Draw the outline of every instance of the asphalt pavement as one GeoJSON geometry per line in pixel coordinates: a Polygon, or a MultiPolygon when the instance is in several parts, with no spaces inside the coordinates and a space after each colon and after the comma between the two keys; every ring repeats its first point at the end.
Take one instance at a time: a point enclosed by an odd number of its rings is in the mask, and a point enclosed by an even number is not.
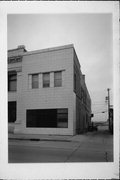
{"type": "Polygon", "coordinates": [[[98,131],[96,132],[90,132],[85,134],[73,136],[54,136],[42,135],[38,137],[39,136],[23,136],[24,138],[17,136],[18,137],[12,135],[10,136],[9,134],[8,153],[8,162],[11,163],[41,163],[46,162],[44,163],[55,162],[112,162],[113,160],[113,135],[112,135],[107,131],[98,131]]]}

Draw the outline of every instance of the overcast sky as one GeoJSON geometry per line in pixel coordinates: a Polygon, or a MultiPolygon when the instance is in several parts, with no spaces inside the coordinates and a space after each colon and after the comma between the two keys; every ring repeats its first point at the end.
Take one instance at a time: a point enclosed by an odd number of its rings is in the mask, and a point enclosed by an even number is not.
{"type": "Polygon", "coordinates": [[[107,120],[107,112],[103,114],[102,111],[107,110],[107,105],[105,102],[105,96],[107,96],[107,88],[111,89],[110,93],[111,97],[111,103],[112,105],[113,81],[113,70],[112,47],[113,49],[112,42],[112,14],[50,14],[28,15],[17,15],[8,15],[8,49],[16,48],[19,45],[25,45],[26,49],[29,51],[53,47],[69,44],[74,44],[75,49],[78,56],[81,67],[82,73],[85,74],[86,80],[86,84],[91,97],[92,103],[92,110],[95,114],[93,120],[107,120]]]}

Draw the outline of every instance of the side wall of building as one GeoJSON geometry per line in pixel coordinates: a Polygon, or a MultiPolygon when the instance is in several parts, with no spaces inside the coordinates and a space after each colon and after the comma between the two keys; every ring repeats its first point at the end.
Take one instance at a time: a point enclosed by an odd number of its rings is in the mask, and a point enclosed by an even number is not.
{"type": "Polygon", "coordinates": [[[88,91],[86,87],[85,80],[84,76],[83,76],[81,71],[79,62],[75,51],[74,52],[74,90],[76,102],[76,132],[77,134],[82,133],[86,131],[87,131],[90,121],[91,111],[91,102],[90,97],[88,91]]]}

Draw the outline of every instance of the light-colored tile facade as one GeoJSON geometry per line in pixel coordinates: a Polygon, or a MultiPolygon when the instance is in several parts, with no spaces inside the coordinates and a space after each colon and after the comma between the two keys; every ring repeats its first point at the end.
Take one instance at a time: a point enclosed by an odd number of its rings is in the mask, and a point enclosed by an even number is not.
{"type": "MultiPolygon", "coordinates": [[[[25,48],[21,46],[17,49],[8,51],[8,59],[17,56],[22,56],[22,61],[15,63],[8,63],[8,71],[13,71],[14,69],[17,73],[17,92],[8,92],[8,101],[17,101],[17,117],[15,122],[14,133],[33,134],[48,134],[69,135],[73,135],[77,133],[76,129],[78,129],[76,124],[77,120],[77,115],[76,108],[79,110],[77,107],[77,97],[74,91],[74,48],[72,44],[64,46],[37,51],[28,52],[23,49],[25,48]],[[30,128],[26,127],[26,110],[31,109],[55,109],[59,108],[68,108],[68,128],[30,128]],[[61,71],[62,73],[62,87],[54,87],[54,72],[61,71]],[[42,83],[42,75],[47,72],[51,73],[50,74],[50,88],[43,88],[42,83]],[[39,74],[39,86],[36,90],[31,88],[31,74],[39,74]]],[[[89,117],[91,112],[89,111],[89,117]]],[[[77,61],[78,65],[79,67],[79,63],[77,61]]],[[[81,82],[76,82],[79,83],[81,82]]]]}

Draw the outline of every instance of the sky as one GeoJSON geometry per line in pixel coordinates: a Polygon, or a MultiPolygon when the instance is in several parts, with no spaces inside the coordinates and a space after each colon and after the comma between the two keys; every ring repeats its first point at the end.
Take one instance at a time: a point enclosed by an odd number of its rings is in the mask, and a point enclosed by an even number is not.
{"type": "Polygon", "coordinates": [[[112,106],[113,90],[113,44],[112,40],[113,36],[112,31],[112,14],[106,13],[107,14],[100,13],[102,14],[78,14],[32,14],[9,14],[7,18],[8,45],[8,49],[17,48],[18,45],[25,45],[27,51],[31,51],[36,50],[53,47],[70,44],[73,44],[79,60],[81,66],[81,70],[85,77],[86,84],[91,97],[92,105],[92,111],[94,114],[93,121],[107,121],[107,103],[105,102],[105,98],[107,95],[107,88],[110,88],[110,92],[111,104],[112,106]],[[105,111],[105,113],[101,112],[105,111]]]}

